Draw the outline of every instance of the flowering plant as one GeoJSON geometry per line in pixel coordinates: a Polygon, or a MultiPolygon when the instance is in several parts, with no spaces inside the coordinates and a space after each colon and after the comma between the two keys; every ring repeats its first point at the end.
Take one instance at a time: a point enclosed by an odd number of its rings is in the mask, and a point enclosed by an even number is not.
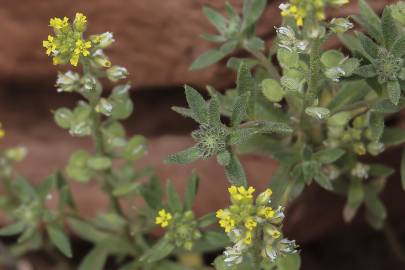
{"type": "MultiPolygon", "coordinates": [[[[366,220],[377,230],[385,225],[386,210],[379,196],[387,179],[395,171],[385,165],[364,159],[365,155],[377,156],[387,149],[405,143],[405,131],[385,126],[385,118],[400,111],[404,106],[405,62],[405,4],[401,2],[385,8],[380,19],[364,0],[360,0],[360,15],[326,21],[325,8],[343,6],[349,0],[291,0],[279,6],[284,23],[276,29],[277,38],[272,47],[267,49],[264,41],[256,35],[256,26],[266,7],[267,0],[244,0],[242,15],[229,4],[225,4],[226,16],[206,6],[203,11],[218,33],[203,34],[203,38],[220,46],[201,55],[190,67],[194,70],[204,68],[228,57],[227,66],[237,73],[236,86],[223,92],[208,86],[209,100],[188,85],[184,89],[189,108],[173,107],[175,111],[196,121],[200,127],[190,134],[197,144],[167,158],[166,162],[183,164],[214,157],[223,168],[229,182],[230,206],[198,218],[191,209],[198,189],[199,178],[195,171],[191,173],[183,199],[177,192],[172,182],[167,181],[165,201],[160,181],[151,167],[137,168],[133,166],[147,151],[146,139],[140,135],[128,136],[121,121],[128,118],[133,110],[129,84],[119,84],[107,93],[103,90],[103,80],[117,83],[127,78],[128,72],[124,67],[114,66],[104,51],[115,41],[111,32],[86,36],[87,17],[79,12],[71,23],[67,17],[50,19],[50,25],[55,33],[43,41],[43,46],[55,65],[70,65],[77,70],[59,73],[56,84],[57,91],[78,94],[82,98],[73,109],[63,107],[54,111],[54,119],[57,125],[77,137],[90,137],[94,144],[94,151],[78,150],[72,154],[64,171],[56,171],[36,187],[15,171],[13,165],[24,158],[26,151],[23,147],[0,150],[0,177],[5,193],[0,199],[0,204],[13,222],[0,229],[0,236],[19,236],[10,249],[14,257],[51,244],[67,257],[76,255],[65,229],[65,224],[78,236],[92,243],[93,247],[80,263],[79,270],[103,270],[109,257],[114,259],[120,270],[135,269],[203,269],[203,263],[194,257],[193,263],[186,259],[191,254],[226,249],[213,263],[216,269],[237,269],[296,270],[301,266],[298,245],[282,234],[285,207],[312,183],[348,198],[343,213],[344,220],[350,222],[364,204],[366,220]],[[255,188],[250,185],[238,156],[248,153],[264,154],[278,161],[279,167],[269,183],[269,187],[254,198],[255,188]],[[110,199],[110,208],[93,219],[82,216],[75,202],[69,180],[81,183],[96,182],[110,199]],[[324,50],[324,44],[336,35],[349,51],[349,56],[338,50],[324,50]],[[131,202],[136,197],[141,197],[146,204],[133,211],[124,211],[123,201],[131,202]],[[49,209],[45,203],[55,189],[59,193],[57,209],[49,209]],[[165,235],[159,239],[151,237],[153,229],[160,226],[165,235]],[[354,26],[351,18],[367,32],[348,33],[354,26]],[[251,57],[237,57],[231,53],[244,49],[251,57]],[[217,222],[222,231],[211,226],[217,222]]],[[[405,189],[405,153],[402,162],[402,184],[405,189]]],[[[6,135],[0,123],[0,139],[6,135]]]]}

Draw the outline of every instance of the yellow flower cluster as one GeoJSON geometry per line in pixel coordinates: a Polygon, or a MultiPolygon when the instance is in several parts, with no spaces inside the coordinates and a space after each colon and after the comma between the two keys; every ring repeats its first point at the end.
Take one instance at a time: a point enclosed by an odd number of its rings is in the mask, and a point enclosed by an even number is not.
{"type": "MultiPolygon", "coordinates": [[[[241,240],[247,245],[251,245],[258,228],[259,224],[263,224],[263,225],[274,218],[276,214],[272,207],[268,206],[272,192],[269,188],[259,195],[256,200],[256,206],[253,202],[253,195],[256,190],[252,187],[246,188],[242,186],[238,187],[232,185],[228,190],[231,198],[232,204],[228,209],[220,209],[216,212],[216,216],[219,220],[219,225],[223,228],[226,233],[231,233],[235,227],[242,232],[242,236],[241,240]]],[[[274,232],[271,234],[276,240],[281,234],[277,229],[273,228],[274,232]]]]}
{"type": "Polygon", "coordinates": [[[155,224],[159,225],[163,228],[167,227],[169,225],[172,218],[172,217],[171,213],[166,212],[166,210],[162,209],[158,212],[158,216],[155,219],[155,224]]]}
{"type": "Polygon", "coordinates": [[[2,126],[2,124],[0,121],[0,139],[4,137],[5,135],[5,131],[2,126]]]}
{"type": "Polygon", "coordinates": [[[338,6],[349,3],[349,0],[334,0],[330,1],[322,0],[290,0],[289,3],[284,3],[280,5],[281,13],[283,17],[287,16],[291,16],[295,19],[297,26],[304,26],[304,19],[309,16],[315,16],[318,21],[325,20],[325,8],[327,4],[338,6]]]}
{"type": "Polygon", "coordinates": [[[91,54],[89,50],[92,46],[91,41],[86,41],[81,38],[87,24],[87,17],[81,13],[76,13],[74,22],[72,27],[67,17],[62,18],[54,18],[50,19],[50,25],[53,29],[55,33],[55,36],[49,35],[46,41],[45,39],[42,44],[45,49],[48,56],[53,56],[53,61],[54,65],[63,64],[70,62],[73,66],[77,66],[81,56],[85,57],[91,54]]]}

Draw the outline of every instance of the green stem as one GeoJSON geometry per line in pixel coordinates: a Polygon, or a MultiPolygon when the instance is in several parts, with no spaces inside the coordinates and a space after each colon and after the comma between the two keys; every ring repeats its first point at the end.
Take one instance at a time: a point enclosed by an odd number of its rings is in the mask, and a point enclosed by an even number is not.
{"type": "Polygon", "coordinates": [[[268,72],[271,76],[277,79],[280,79],[280,74],[268,58],[261,52],[254,51],[244,46],[244,49],[253,55],[268,72]]]}
{"type": "Polygon", "coordinates": [[[322,40],[318,38],[313,40],[313,43],[311,48],[310,57],[310,70],[308,82],[308,90],[306,95],[305,104],[305,108],[311,105],[312,105],[313,101],[316,99],[319,94],[318,87],[319,75],[321,72],[321,66],[320,59],[322,40]]]}

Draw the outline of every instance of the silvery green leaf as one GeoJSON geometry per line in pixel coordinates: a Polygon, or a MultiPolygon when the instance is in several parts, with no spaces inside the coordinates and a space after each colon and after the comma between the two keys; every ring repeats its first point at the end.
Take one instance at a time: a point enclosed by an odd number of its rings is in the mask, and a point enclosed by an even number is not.
{"type": "Polygon", "coordinates": [[[72,257],[72,251],[69,239],[67,235],[65,233],[62,227],[59,226],[54,224],[48,224],[47,227],[47,232],[49,237],[51,241],[58,249],[60,251],[67,257],[70,258],[72,257]]]}
{"type": "Polygon", "coordinates": [[[402,108],[399,106],[397,106],[392,103],[389,99],[382,99],[375,103],[372,107],[372,111],[382,113],[393,113],[397,112],[402,108]]]}
{"type": "Polygon", "coordinates": [[[83,150],[79,150],[72,154],[72,155],[69,160],[69,162],[66,168],[66,172],[68,176],[79,182],[85,182],[89,181],[92,175],[92,174],[88,167],[87,168],[87,163],[90,157],[89,153],[83,150]]]}
{"type": "Polygon", "coordinates": [[[405,143],[405,130],[398,128],[390,128],[386,127],[384,130],[383,137],[382,135],[381,142],[384,143],[387,147],[389,146],[393,146],[400,145],[404,143],[405,143]]]}
{"type": "Polygon", "coordinates": [[[167,183],[167,190],[166,188],[168,203],[169,207],[171,212],[175,213],[179,213],[182,212],[183,208],[183,205],[178,193],[177,192],[173,183],[169,180],[167,183]]]}
{"type": "Polygon", "coordinates": [[[221,33],[225,33],[226,31],[226,27],[227,21],[225,17],[218,12],[214,10],[211,8],[205,6],[204,8],[203,6],[203,12],[213,26],[215,26],[217,30],[221,33]]]}
{"type": "Polygon", "coordinates": [[[386,49],[390,49],[400,34],[398,30],[397,26],[391,14],[391,10],[389,7],[385,7],[382,15],[381,22],[382,31],[386,49]]]}
{"type": "Polygon", "coordinates": [[[371,132],[372,139],[375,141],[379,141],[384,131],[384,115],[380,113],[374,112],[370,114],[370,119],[369,123],[370,123],[369,127],[371,132]]]}
{"type": "Polygon", "coordinates": [[[320,60],[322,64],[326,67],[330,68],[339,66],[342,61],[343,59],[344,61],[344,56],[340,51],[334,50],[329,50],[325,52],[322,55],[320,60]]]}
{"type": "Polygon", "coordinates": [[[379,48],[378,47],[371,39],[364,34],[360,32],[356,32],[356,35],[357,37],[360,41],[363,48],[368,55],[363,55],[366,57],[370,60],[372,60],[378,57],[379,48]]]}
{"type": "Polygon", "coordinates": [[[233,131],[229,136],[229,145],[235,145],[240,144],[251,138],[254,135],[258,133],[258,130],[254,128],[243,128],[233,131]]]}
{"type": "Polygon", "coordinates": [[[220,50],[215,49],[211,49],[202,54],[196,59],[195,59],[190,68],[192,70],[196,70],[205,68],[209,66],[218,62],[226,56],[227,55],[220,50]]]}
{"type": "Polygon", "coordinates": [[[222,152],[217,155],[217,161],[221,166],[225,166],[229,165],[231,158],[231,154],[227,150],[222,152]]]}
{"type": "Polygon", "coordinates": [[[390,101],[395,105],[398,105],[401,94],[401,91],[399,83],[397,80],[393,80],[395,81],[388,81],[387,84],[387,90],[390,101]]]}
{"type": "Polygon", "coordinates": [[[200,35],[200,37],[210,42],[217,43],[221,43],[226,41],[226,37],[225,37],[221,35],[216,35],[205,33],[204,33],[200,35]]]}
{"type": "Polygon", "coordinates": [[[262,92],[263,94],[269,101],[274,102],[279,102],[283,99],[284,95],[284,91],[278,81],[277,81],[273,79],[264,79],[261,84],[262,88],[262,92]]]}
{"type": "Polygon", "coordinates": [[[209,125],[213,126],[217,126],[221,124],[220,114],[219,109],[219,105],[217,100],[215,99],[217,98],[211,98],[208,105],[208,121],[209,125]]]}
{"type": "Polygon", "coordinates": [[[319,151],[314,154],[314,158],[318,160],[320,162],[324,164],[329,164],[334,162],[344,155],[345,151],[342,149],[338,148],[335,148],[331,149],[326,149],[319,151]]]}
{"type": "Polygon", "coordinates": [[[366,206],[368,211],[375,217],[383,221],[384,220],[386,219],[387,215],[386,209],[383,203],[379,197],[374,192],[370,191],[367,190],[365,194],[365,204],[366,206]]]}
{"type": "Polygon", "coordinates": [[[231,154],[231,158],[229,163],[225,168],[226,175],[230,183],[237,186],[247,186],[247,182],[245,173],[243,168],[237,156],[233,154],[231,154]]]}
{"type": "Polygon", "coordinates": [[[86,255],[80,264],[78,270],[90,270],[88,269],[97,270],[101,270],[104,268],[107,258],[108,254],[108,250],[104,245],[98,244],[86,255]]]}
{"type": "Polygon", "coordinates": [[[67,108],[60,108],[54,112],[54,119],[58,126],[65,129],[70,128],[71,122],[71,120],[73,116],[73,114],[71,110],[67,108]]]}
{"type": "Polygon", "coordinates": [[[244,31],[248,28],[250,27],[257,22],[257,21],[261,16],[264,11],[266,6],[267,0],[254,0],[250,1],[244,1],[243,12],[244,19],[243,23],[243,27],[242,31],[244,31]]]}
{"type": "Polygon", "coordinates": [[[200,179],[198,175],[193,171],[191,176],[190,176],[188,180],[185,194],[184,199],[184,206],[185,210],[191,210],[198,191],[199,183],[200,179]]]}
{"type": "Polygon", "coordinates": [[[282,67],[288,67],[290,68],[297,67],[299,62],[299,55],[297,51],[293,50],[289,50],[285,48],[279,48],[277,51],[277,58],[279,62],[282,67]]]}
{"type": "Polygon", "coordinates": [[[135,161],[141,158],[145,155],[147,143],[146,138],[140,135],[134,135],[128,142],[123,152],[122,151],[122,155],[126,160],[131,161],[135,161]]]}
{"type": "Polygon", "coordinates": [[[382,44],[383,42],[383,38],[381,26],[381,21],[379,17],[374,11],[367,3],[365,0],[360,0],[359,5],[360,17],[354,16],[354,19],[375,39],[382,44]]]}
{"type": "Polygon", "coordinates": [[[399,58],[400,58],[405,55],[405,34],[404,36],[403,34],[399,36],[394,43],[391,48],[390,53],[392,53],[394,57],[399,58]]]}
{"type": "Polygon", "coordinates": [[[112,164],[112,162],[110,158],[103,156],[93,156],[95,157],[90,157],[87,161],[87,166],[92,169],[95,170],[100,171],[105,170],[111,168],[112,164]]]}
{"type": "Polygon", "coordinates": [[[316,176],[315,174],[314,180],[322,187],[327,190],[333,190],[333,186],[330,179],[322,172],[319,172],[316,176]]]}
{"type": "Polygon", "coordinates": [[[376,76],[377,74],[374,65],[370,64],[368,65],[366,65],[358,67],[354,72],[355,74],[365,78],[371,78],[376,76]]]}
{"type": "Polygon", "coordinates": [[[185,91],[187,102],[190,108],[193,113],[195,119],[200,123],[206,123],[208,120],[208,110],[207,105],[204,99],[198,91],[187,85],[185,87],[185,91]]]}
{"type": "Polygon", "coordinates": [[[284,256],[279,256],[277,259],[277,264],[278,270],[299,270],[301,267],[301,259],[299,254],[297,253],[293,253],[295,254],[288,254],[284,256]]]}
{"type": "Polygon", "coordinates": [[[190,163],[202,157],[200,150],[196,147],[192,147],[185,150],[179,152],[175,154],[170,155],[166,160],[167,163],[171,163],[184,164],[190,163]]]}
{"type": "Polygon", "coordinates": [[[231,126],[235,127],[239,125],[240,123],[246,119],[247,115],[247,109],[248,101],[250,94],[250,92],[245,93],[245,94],[237,96],[237,97],[234,104],[232,109],[231,122],[231,126]]]}
{"type": "Polygon", "coordinates": [[[357,70],[360,64],[360,62],[358,59],[354,58],[350,58],[346,60],[341,64],[341,68],[344,70],[345,74],[346,77],[350,76],[353,74],[355,70],[357,70]]]}
{"type": "Polygon", "coordinates": [[[301,87],[300,83],[297,79],[290,77],[286,76],[282,76],[280,80],[281,85],[287,89],[290,90],[295,91],[299,91],[301,87]]]}
{"type": "Polygon", "coordinates": [[[26,224],[22,222],[18,222],[2,227],[0,230],[0,236],[11,236],[19,234],[23,232],[26,227],[26,224]]]}
{"type": "Polygon", "coordinates": [[[320,120],[327,119],[330,115],[330,110],[326,108],[322,107],[308,107],[305,109],[305,113],[310,116],[318,120],[320,120]]]}
{"type": "Polygon", "coordinates": [[[364,99],[367,94],[371,91],[371,89],[366,82],[359,80],[361,81],[357,81],[344,83],[340,89],[332,99],[328,106],[329,110],[335,110],[340,108],[345,105],[353,103],[364,99]]]}

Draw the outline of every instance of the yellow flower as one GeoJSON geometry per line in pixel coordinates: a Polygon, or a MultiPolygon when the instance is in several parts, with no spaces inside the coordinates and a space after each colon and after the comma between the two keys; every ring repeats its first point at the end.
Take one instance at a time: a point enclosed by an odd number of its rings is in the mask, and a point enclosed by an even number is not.
{"type": "Polygon", "coordinates": [[[42,44],[45,49],[46,47],[46,53],[48,56],[51,55],[52,52],[56,50],[56,44],[54,42],[54,37],[50,35],[48,35],[48,39],[43,41],[43,43],[42,44]]]}
{"type": "Polygon", "coordinates": [[[221,219],[220,219],[219,223],[222,228],[224,228],[225,232],[230,232],[235,226],[235,221],[236,220],[232,219],[229,215],[225,217],[221,219]]]}
{"type": "Polygon", "coordinates": [[[258,215],[267,219],[270,219],[274,217],[275,213],[275,211],[270,207],[264,207],[259,210],[258,215]]]}
{"type": "MultiPolygon", "coordinates": [[[[70,62],[73,66],[77,66],[79,59],[80,55],[79,54],[75,54],[71,57],[70,62]]],[[[54,63],[55,65],[58,64],[58,59],[55,59],[54,57],[54,63]]]]}
{"type": "Polygon", "coordinates": [[[243,196],[243,198],[247,199],[251,199],[253,198],[253,194],[255,191],[256,190],[252,187],[249,187],[247,190],[242,186],[238,188],[238,192],[243,196]]]}
{"type": "Polygon", "coordinates": [[[3,139],[5,135],[5,131],[2,127],[2,123],[0,121],[0,140],[2,137],[3,139]]]}
{"type": "Polygon", "coordinates": [[[58,30],[68,26],[69,24],[69,19],[66,17],[63,18],[63,19],[55,17],[55,18],[50,19],[50,26],[54,28],[56,30],[58,30]]]}
{"type": "Polygon", "coordinates": [[[230,194],[232,199],[235,201],[249,200],[253,198],[253,194],[255,190],[252,186],[247,189],[244,188],[246,187],[240,186],[241,187],[231,186],[228,190],[230,194]]]}
{"type": "Polygon", "coordinates": [[[252,230],[257,226],[257,222],[251,217],[250,217],[246,219],[244,224],[247,229],[251,231],[252,230]]]}
{"type": "Polygon", "coordinates": [[[164,228],[168,226],[171,219],[172,219],[172,215],[164,210],[165,209],[161,209],[158,213],[158,215],[155,219],[155,224],[159,225],[159,223],[161,227],[164,228]]]}
{"type": "Polygon", "coordinates": [[[87,22],[87,18],[84,14],[80,13],[76,13],[75,17],[74,24],[76,28],[76,29],[80,30],[84,30],[84,29],[86,26],[87,22]]]}
{"type": "Polygon", "coordinates": [[[252,243],[252,236],[253,238],[252,233],[251,231],[247,231],[243,240],[246,245],[251,245],[252,243]]]}
{"type": "Polygon", "coordinates": [[[281,234],[281,232],[275,228],[273,227],[269,228],[268,227],[266,231],[272,238],[276,239],[280,238],[281,234]]]}
{"type": "Polygon", "coordinates": [[[76,41],[76,47],[74,51],[74,53],[78,55],[82,54],[84,56],[88,56],[90,53],[88,49],[91,48],[91,42],[89,41],[85,41],[81,39],[80,39],[76,41]]]}

